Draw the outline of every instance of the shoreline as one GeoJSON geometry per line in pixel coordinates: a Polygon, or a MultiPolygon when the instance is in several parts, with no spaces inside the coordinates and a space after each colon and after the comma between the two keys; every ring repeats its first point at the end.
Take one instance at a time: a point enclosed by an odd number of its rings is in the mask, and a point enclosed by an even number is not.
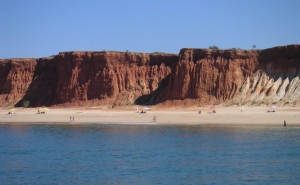
{"type": "MultiPolygon", "coordinates": [[[[81,126],[100,125],[104,125],[111,126],[115,125],[130,126],[136,125],[137,126],[184,126],[221,126],[219,127],[235,126],[239,127],[239,126],[243,127],[254,126],[254,127],[261,126],[269,126],[284,127],[283,124],[269,123],[218,123],[201,123],[197,124],[183,123],[158,123],[160,124],[154,123],[113,123],[115,122],[107,123],[103,123],[97,122],[93,123],[87,122],[78,122],[74,123],[64,122],[0,122],[0,125],[20,125],[24,126],[29,125],[52,125],[73,126],[81,126]]],[[[292,123],[285,126],[288,127],[299,127],[300,123],[292,123]]]]}
{"type": "Polygon", "coordinates": [[[96,124],[109,124],[132,125],[208,125],[206,124],[215,125],[283,125],[285,119],[288,125],[300,125],[300,107],[279,107],[273,110],[276,112],[270,112],[270,107],[245,107],[243,111],[241,111],[241,107],[216,107],[216,113],[212,113],[212,109],[209,107],[174,108],[165,109],[152,107],[145,114],[137,113],[135,106],[112,109],[104,108],[89,108],[85,109],[79,108],[49,108],[45,114],[37,114],[38,108],[15,108],[13,111],[14,114],[7,114],[11,109],[0,108],[0,124],[58,124],[73,125],[96,124]],[[70,122],[70,116],[75,118],[75,122],[70,122]],[[157,122],[153,121],[153,116],[157,116],[157,122]],[[197,113],[201,110],[201,114],[197,113]]]}

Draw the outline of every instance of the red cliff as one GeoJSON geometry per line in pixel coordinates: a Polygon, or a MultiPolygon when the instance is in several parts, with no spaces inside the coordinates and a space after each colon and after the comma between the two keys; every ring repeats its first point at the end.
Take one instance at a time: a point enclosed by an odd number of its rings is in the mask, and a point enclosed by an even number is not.
{"type": "Polygon", "coordinates": [[[226,103],[230,105],[235,104],[244,104],[249,103],[254,105],[278,103],[285,104],[294,104],[299,102],[300,92],[300,45],[289,45],[291,46],[278,47],[262,50],[217,50],[195,49],[183,49],[180,51],[179,62],[172,70],[168,85],[161,95],[156,99],[155,103],[163,103],[168,106],[176,104],[192,104],[197,105],[226,103]]]}
{"type": "Polygon", "coordinates": [[[0,106],[10,106],[14,105],[21,106],[23,101],[28,100],[31,106],[82,106],[148,104],[158,104],[163,106],[184,105],[199,105],[224,103],[229,104],[269,104],[273,103],[294,104],[300,101],[300,45],[295,45],[277,47],[264,50],[219,50],[197,49],[182,49],[179,55],[165,54],[152,54],[121,52],[62,52],[52,58],[30,59],[8,59],[0,60],[0,106]]]}
{"type": "Polygon", "coordinates": [[[64,106],[93,105],[127,105],[147,102],[151,94],[156,90],[160,89],[159,86],[163,79],[170,74],[172,65],[178,63],[178,55],[156,53],[152,54],[121,52],[62,52],[58,55],[52,58],[30,59],[12,59],[0,60],[0,71],[2,75],[0,80],[0,106],[9,106],[14,105],[21,106],[23,101],[28,100],[31,106],[51,106],[55,105],[64,106]]]}

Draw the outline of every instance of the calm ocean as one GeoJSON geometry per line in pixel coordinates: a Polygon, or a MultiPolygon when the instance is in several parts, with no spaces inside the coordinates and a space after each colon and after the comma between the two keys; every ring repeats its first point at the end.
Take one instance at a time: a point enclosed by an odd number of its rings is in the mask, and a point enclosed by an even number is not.
{"type": "Polygon", "coordinates": [[[259,126],[207,125],[184,126],[168,125],[106,125],[102,124],[78,125],[41,125],[1,124],[0,129],[0,185],[10,184],[112,184],[218,184],[300,184],[300,126],[290,126],[286,127],[270,125],[259,126]]]}

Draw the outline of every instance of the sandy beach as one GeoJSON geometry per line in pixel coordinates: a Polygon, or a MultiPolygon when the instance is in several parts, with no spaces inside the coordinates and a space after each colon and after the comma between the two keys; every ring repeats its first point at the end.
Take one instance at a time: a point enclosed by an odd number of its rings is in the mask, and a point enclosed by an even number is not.
{"type": "MultiPolygon", "coordinates": [[[[244,111],[241,111],[241,107],[216,107],[216,113],[211,113],[213,110],[208,107],[178,108],[160,109],[152,107],[143,114],[137,112],[135,105],[131,107],[115,108],[114,109],[97,107],[98,108],[50,108],[43,114],[38,114],[38,108],[15,108],[12,115],[7,113],[11,110],[8,108],[0,108],[0,123],[37,123],[41,124],[45,123],[68,124],[87,124],[91,123],[106,124],[266,124],[283,125],[285,119],[288,125],[300,125],[300,107],[277,107],[274,111],[276,112],[267,112],[274,110],[269,107],[244,107],[244,111]],[[70,122],[70,116],[74,117],[74,122],[70,122]],[[154,116],[156,116],[156,121],[152,121],[154,116]],[[201,109],[201,114],[198,113],[201,109]]],[[[143,110],[143,107],[139,107],[139,111],[143,110]]]]}

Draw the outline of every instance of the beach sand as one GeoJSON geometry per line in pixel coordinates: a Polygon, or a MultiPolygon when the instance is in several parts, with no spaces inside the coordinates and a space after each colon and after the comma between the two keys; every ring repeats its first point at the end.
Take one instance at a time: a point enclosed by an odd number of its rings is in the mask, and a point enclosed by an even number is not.
{"type": "MultiPolygon", "coordinates": [[[[91,123],[106,124],[175,124],[173,125],[182,124],[192,125],[195,124],[261,124],[266,124],[283,125],[285,119],[288,125],[300,125],[300,107],[277,107],[274,112],[267,112],[273,110],[269,107],[244,107],[244,111],[241,111],[241,107],[216,107],[216,113],[211,113],[213,110],[208,107],[176,108],[161,109],[152,106],[145,114],[137,113],[136,110],[136,106],[129,106],[131,107],[115,108],[105,108],[101,107],[81,109],[83,108],[51,108],[44,114],[37,114],[38,108],[17,108],[12,112],[15,114],[7,114],[11,110],[7,108],[0,108],[0,124],[11,123],[27,123],[50,124],[54,123],[59,124],[87,124],[91,123]],[[76,119],[70,123],[70,115],[76,119]],[[157,120],[153,121],[153,116],[157,116],[157,120]],[[197,113],[201,110],[201,114],[197,113]]],[[[139,108],[140,112],[144,108],[140,106],[139,108]]]]}

